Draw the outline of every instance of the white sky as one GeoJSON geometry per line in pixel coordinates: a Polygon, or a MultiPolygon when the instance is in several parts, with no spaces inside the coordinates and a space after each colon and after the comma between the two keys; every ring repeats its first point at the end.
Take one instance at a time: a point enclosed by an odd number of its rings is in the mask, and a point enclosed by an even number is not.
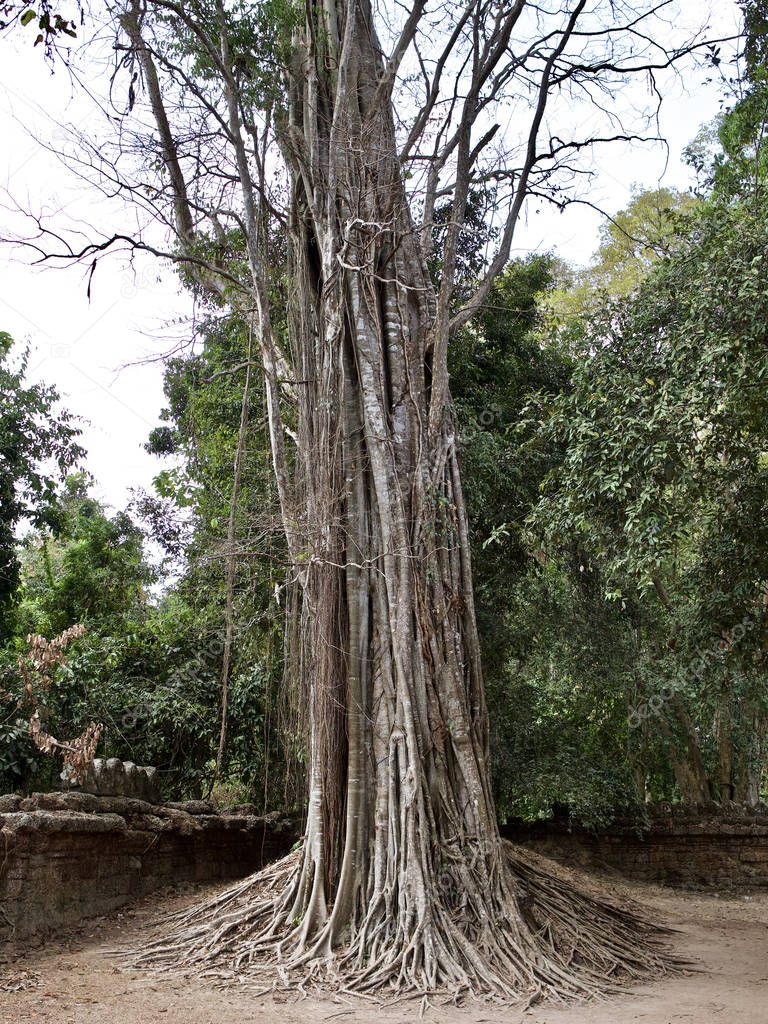
{"type": "MultiPolygon", "coordinates": [[[[0,329],[33,346],[28,379],[56,384],[70,410],[83,418],[86,465],[96,480],[98,496],[114,507],[125,505],[130,487],[149,487],[161,461],[142,450],[150,429],[157,424],[163,403],[161,363],[122,367],[168,350],[180,335],[171,322],[190,314],[190,299],[179,290],[172,271],[145,257],[132,269],[117,258],[100,261],[92,283],[92,300],[86,298],[86,272],[83,267],[38,270],[24,264],[21,254],[0,245],[0,329]]],[[[8,193],[24,209],[65,209],[68,217],[118,227],[130,224],[129,214],[114,205],[100,204],[34,137],[55,142],[60,123],[87,124],[93,110],[83,95],[73,95],[66,74],[51,72],[25,38],[0,40],[0,193],[8,193]]],[[[718,112],[720,93],[716,84],[706,84],[703,70],[684,84],[674,82],[661,110],[662,133],[670,142],[669,159],[662,147],[616,147],[598,152],[595,163],[598,173],[591,186],[588,199],[612,213],[626,205],[633,185],[656,188],[660,184],[688,187],[692,177],[680,158],[683,149],[700,127],[718,112]]],[[[582,207],[572,207],[561,215],[547,209],[529,210],[512,255],[553,249],[572,262],[586,262],[596,246],[599,215],[582,207]]],[[[717,2],[717,22],[726,34],[738,25],[734,0],[717,2]]],[[[0,207],[0,237],[19,225],[17,220],[0,207]]],[[[683,0],[686,13],[702,10],[700,0],[683,0]]]]}

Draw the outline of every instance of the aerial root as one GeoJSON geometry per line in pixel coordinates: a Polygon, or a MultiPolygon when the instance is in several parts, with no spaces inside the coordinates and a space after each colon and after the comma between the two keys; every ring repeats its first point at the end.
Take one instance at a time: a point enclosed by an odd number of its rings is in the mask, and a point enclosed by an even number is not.
{"type": "Polygon", "coordinates": [[[645,919],[635,906],[623,906],[587,889],[548,860],[504,842],[506,877],[495,894],[472,892],[472,899],[458,906],[435,897],[426,914],[404,909],[390,894],[371,902],[350,934],[328,955],[329,941],[322,933],[305,943],[298,920],[291,920],[301,868],[301,851],[297,851],[248,878],[165,921],[161,935],[140,951],[120,954],[130,968],[204,976],[221,982],[244,981],[263,992],[278,989],[333,991],[359,997],[419,996],[423,1011],[434,999],[447,997],[456,1002],[471,997],[530,1004],[544,998],[560,1002],[590,999],[626,990],[631,982],[684,971],[691,966],[670,954],[667,945],[669,932],[645,919]],[[471,912],[485,899],[481,914],[471,912]]]}

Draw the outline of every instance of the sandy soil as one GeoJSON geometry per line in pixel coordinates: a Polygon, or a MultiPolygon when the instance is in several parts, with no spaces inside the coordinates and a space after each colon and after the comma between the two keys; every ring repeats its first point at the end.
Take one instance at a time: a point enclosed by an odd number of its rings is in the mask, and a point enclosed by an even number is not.
{"type": "MultiPolygon", "coordinates": [[[[18,958],[0,965],[0,1020],[5,1024],[244,1024],[325,1024],[361,1024],[375,1019],[396,1024],[410,1024],[418,1019],[419,1004],[409,1003],[382,1007],[368,1002],[283,996],[258,997],[241,987],[221,991],[198,979],[159,978],[118,970],[106,950],[139,945],[159,918],[189,902],[194,893],[158,894],[109,917],[91,921],[65,940],[27,951],[18,958]],[[1,991],[15,985],[18,991],[1,991]]],[[[678,893],[656,887],[624,884],[614,885],[621,895],[632,897],[651,910],[657,919],[679,930],[672,940],[677,952],[700,963],[700,973],[653,983],[633,994],[598,1003],[563,1009],[539,1005],[526,1012],[474,1004],[460,1008],[439,1006],[426,1017],[441,1024],[672,1024],[768,1024],[768,893],[745,896],[678,893]]]]}

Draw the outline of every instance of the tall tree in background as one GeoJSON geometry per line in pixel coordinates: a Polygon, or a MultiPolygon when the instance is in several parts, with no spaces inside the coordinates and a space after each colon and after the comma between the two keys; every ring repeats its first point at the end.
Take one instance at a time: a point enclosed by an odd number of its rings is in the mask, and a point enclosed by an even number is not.
{"type": "Polygon", "coordinates": [[[20,578],[16,536],[16,530],[25,522],[40,526],[54,515],[56,479],[57,472],[62,477],[84,454],[75,441],[80,432],[70,413],[55,411],[59,396],[54,388],[41,384],[29,384],[25,379],[29,354],[25,352],[14,364],[11,336],[0,330],[0,642],[11,634],[12,614],[20,578]]]}
{"type": "MultiPolygon", "coordinates": [[[[662,736],[679,795],[689,804],[732,799],[758,804],[764,779],[768,722],[765,694],[766,598],[766,390],[766,243],[764,134],[766,125],[765,4],[743,3],[746,16],[746,60],[735,103],[717,124],[723,151],[704,164],[698,147],[691,152],[697,170],[705,173],[710,193],[692,205],[689,199],[666,224],[675,228],[664,258],[634,268],[629,289],[609,274],[609,289],[593,289],[590,302],[576,291],[559,303],[572,317],[568,336],[577,354],[571,390],[537,412],[541,436],[563,447],[564,458],[548,475],[534,519],[557,547],[575,537],[604,572],[608,596],[633,616],[637,645],[633,685],[627,691],[629,726],[647,753],[662,736]]],[[[616,219],[627,227],[643,207],[636,202],[616,219]]],[[[597,270],[611,251],[601,248],[597,270]]],[[[639,773],[645,789],[647,762],[639,773]]]]}
{"type": "MultiPolygon", "coordinates": [[[[691,41],[664,48],[676,32],[664,19],[667,3],[621,2],[414,4],[401,25],[363,0],[326,1],[300,9],[280,0],[232,9],[220,1],[130,0],[116,9],[123,65],[130,72],[129,108],[117,147],[91,143],[91,162],[175,232],[175,258],[204,302],[232,307],[251,320],[263,370],[273,463],[300,618],[290,662],[308,712],[309,808],[303,847],[295,855],[197,909],[145,962],[210,964],[243,970],[276,958],[302,978],[319,958],[328,958],[330,976],[358,988],[511,994],[525,990],[567,995],[597,992],[616,971],[641,972],[665,963],[638,923],[537,875],[500,843],[489,782],[488,726],[475,621],[469,543],[447,369],[448,338],[482,307],[508,258],[525,201],[531,194],[562,200],[583,151],[614,138],[639,141],[640,135],[608,118],[603,128],[563,137],[562,115],[583,100],[593,116],[633,75],[645,79],[691,52],[691,41]],[[478,188],[487,214],[482,267],[470,288],[458,273],[478,188]],[[154,128],[143,130],[135,83],[141,78],[154,128]],[[126,160],[134,152],[153,157],[137,175],[126,160]],[[524,127],[513,140],[499,130],[506,121],[524,127]],[[286,232],[288,255],[281,261],[274,238],[286,232]]],[[[81,250],[55,253],[90,259],[117,239],[105,239],[81,250]]],[[[146,239],[128,243],[158,250],[146,239]]]]}
{"type": "MultiPolygon", "coordinates": [[[[179,574],[173,592],[226,641],[228,631],[232,634],[228,673],[233,690],[227,711],[226,741],[218,769],[262,791],[269,811],[277,806],[272,794],[282,789],[282,807],[293,808],[303,802],[303,747],[296,725],[289,686],[281,686],[284,614],[275,605],[275,593],[286,581],[286,551],[269,452],[262,379],[249,356],[250,336],[241,319],[214,312],[196,328],[203,341],[200,350],[168,359],[165,370],[166,424],[152,432],[147,449],[174,461],[155,478],[159,499],[144,494],[137,503],[179,574]],[[259,766],[261,777],[238,756],[244,730],[233,734],[231,718],[241,718],[244,678],[259,678],[264,685],[259,705],[263,710],[262,741],[266,763],[259,766]],[[240,462],[239,487],[232,468],[240,462]],[[248,387],[243,386],[250,369],[248,387]]],[[[291,602],[281,602],[288,615],[291,602]]]]}

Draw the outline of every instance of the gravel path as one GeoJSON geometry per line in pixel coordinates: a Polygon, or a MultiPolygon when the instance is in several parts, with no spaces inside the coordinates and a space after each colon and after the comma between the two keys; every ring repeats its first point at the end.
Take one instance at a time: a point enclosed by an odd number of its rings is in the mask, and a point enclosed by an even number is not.
{"type": "MultiPolygon", "coordinates": [[[[199,979],[159,978],[119,970],[105,952],[110,948],[141,945],[153,924],[200,894],[190,891],[158,894],[109,917],[91,921],[67,939],[30,950],[0,966],[0,1021],[9,1024],[220,1024],[348,1024],[363,1024],[372,1020],[410,1024],[418,1019],[418,1003],[381,1007],[367,1002],[282,996],[256,997],[243,988],[216,989],[199,979]]],[[[597,1004],[558,1009],[540,1005],[527,1012],[472,1004],[463,1008],[439,1007],[426,1017],[442,1024],[671,1024],[768,1024],[768,893],[749,896],[686,894],[656,887],[620,883],[613,888],[643,904],[658,919],[680,930],[673,938],[675,949],[700,963],[701,973],[654,983],[631,995],[597,1004]]]]}

